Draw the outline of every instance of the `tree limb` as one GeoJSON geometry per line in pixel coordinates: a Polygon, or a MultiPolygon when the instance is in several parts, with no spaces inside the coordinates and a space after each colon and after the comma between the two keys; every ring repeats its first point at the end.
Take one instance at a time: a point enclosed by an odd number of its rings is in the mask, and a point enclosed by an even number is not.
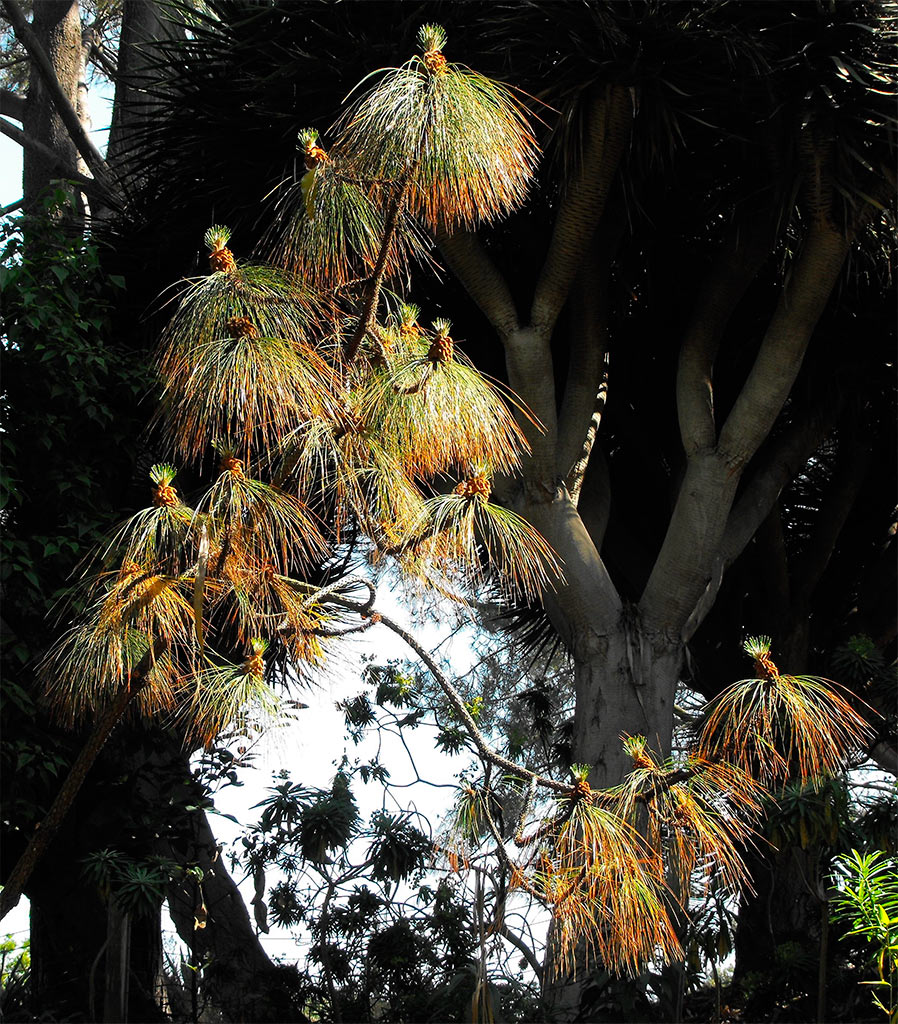
{"type": "Polygon", "coordinates": [[[741,225],[725,240],[701,289],[680,350],[676,386],[677,406],[681,439],[687,456],[698,450],[712,448],[717,442],[712,383],[713,363],[726,326],[738,303],[756,275],[772,247],[773,233],[765,218],[747,216],[748,227],[741,225]]]}
{"type": "Polygon", "coordinates": [[[0,88],[0,115],[10,117],[20,122],[23,120],[26,103],[25,97],[18,93],[7,88],[0,88]]]}
{"type": "Polygon", "coordinates": [[[838,404],[829,398],[825,403],[796,422],[759,456],[762,460],[733,506],[726,527],[720,551],[726,567],[740,555],[772,509],[782,490],[798,473],[835,425],[839,408],[838,404]]]}
{"type": "Polygon", "coordinates": [[[118,205],[101,183],[94,179],[81,174],[68,168],[66,162],[61,156],[45,145],[25,134],[26,133],[0,118],[0,132],[14,141],[24,148],[28,148],[39,154],[59,170],[63,178],[77,183],[84,193],[101,200],[108,205],[114,207],[118,205]]]}
{"type": "Polygon", "coordinates": [[[840,436],[839,456],[827,492],[824,496],[809,541],[796,565],[794,573],[795,581],[794,590],[800,603],[808,602],[827,568],[839,537],[851,511],[872,460],[872,451],[870,447],[853,444],[844,445],[840,436]]]}
{"type": "Polygon", "coordinates": [[[53,104],[72,140],[97,181],[108,191],[112,191],[112,177],[107,164],[86,133],[77,113],[60,86],[49,60],[16,0],[1,0],[16,36],[26,50],[43,81],[53,104]]]}
{"type": "Polygon", "coordinates": [[[586,252],[571,292],[570,358],[564,396],[559,415],[558,440],[558,474],[566,478],[569,492],[576,505],[583,476],[598,426],[596,414],[604,404],[604,393],[607,383],[607,347],[608,282],[612,263],[626,220],[622,206],[605,214],[586,252]]]}
{"type": "Polygon", "coordinates": [[[877,765],[882,770],[894,776],[898,776],[898,749],[884,741],[879,741],[868,751],[868,755],[877,765]]]}
{"type": "Polygon", "coordinates": [[[499,930],[499,934],[519,950],[536,976],[538,981],[542,982],[543,970],[532,950],[524,942],[520,937],[516,935],[503,923],[499,930]]]}
{"type": "Polygon", "coordinates": [[[720,433],[719,449],[731,467],[738,471],[747,464],[771,429],[788,396],[799,370],[813,331],[825,308],[849,251],[851,241],[829,223],[815,223],[810,226],[800,254],[792,268],[791,275],[768,327],[753,367],[720,433]]]}
{"type": "Polygon", "coordinates": [[[813,222],[767,329],[752,370],[723,427],[717,446],[710,450],[698,449],[691,455],[662,547],[639,604],[646,619],[668,635],[680,634],[711,580],[741,473],[772,428],[793,386],[815,327],[829,299],[850,248],[850,240],[826,221],[813,222]]]}
{"type": "Polygon", "coordinates": [[[378,611],[370,610],[370,606],[341,596],[335,593],[326,595],[326,600],[352,610],[383,624],[403,640],[423,662],[451,703],[454,711],[470,735],[478,752],[483,760],[515,775],[536,780],[537,784],[556,792],[569,793],[572,786],[540,775],[504,757],[490,747],[456,688],[441,670],[427,650],[419,644],[413,636],[388,616],[378,611]]]}
{"type": "Polygon", "coordinates": [[[536,286],[530,319],[532,324],[543,333],[550,334],[567,299],[570,288],[580,268],[584,253],[601,218],[609,191],[628,140],[633,116],[632,100],[629,89],[623,85],[611,84],[592,96],[586,115],[585,138],[579,166],[570,179],[556,219],[546,259],[536,286]]]}

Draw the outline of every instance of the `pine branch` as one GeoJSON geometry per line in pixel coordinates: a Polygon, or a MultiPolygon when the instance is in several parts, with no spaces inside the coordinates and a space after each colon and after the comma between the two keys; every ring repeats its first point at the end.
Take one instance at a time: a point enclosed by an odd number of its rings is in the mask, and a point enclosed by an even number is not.
{"type": "Polygon", "coordinates": [[[375,321],[378,303],[386,273],[390,255],[398,229],[401,215],[408,199],[414,167],[406,172],[398,186],[398,190],[392,201],[387,217],[382,241],[376,264],[368,285],[362,312],[354,333],[345,350],[345,357],[348,364],[353,361],[366,335],[371,329],[375,321]]]}

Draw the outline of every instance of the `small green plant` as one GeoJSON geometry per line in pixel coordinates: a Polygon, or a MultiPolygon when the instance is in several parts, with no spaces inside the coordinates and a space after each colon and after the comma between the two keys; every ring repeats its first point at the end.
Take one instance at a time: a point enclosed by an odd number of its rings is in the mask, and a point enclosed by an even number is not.
{"type": "Polygon", "coordinates": [[[872,958],[878,972],[878,980],[863,983],[874,987],[873,999],[876,1006],[887,1014],[890,1024],[898,1023],[898,859],[877,851],[866,854],[854,850],[836,860],[833,879],[838,891],[832,900],[832,921],[852,924],[846,935],[860,935],[876,948],[872,958]]]}
{"type": "Polygon", "coordinates": [[[18,943],[13,934],[7,934],[0,944],[0,1020],[25,1020],[29,1001],[31,973],[30,942],[18,943]]]}

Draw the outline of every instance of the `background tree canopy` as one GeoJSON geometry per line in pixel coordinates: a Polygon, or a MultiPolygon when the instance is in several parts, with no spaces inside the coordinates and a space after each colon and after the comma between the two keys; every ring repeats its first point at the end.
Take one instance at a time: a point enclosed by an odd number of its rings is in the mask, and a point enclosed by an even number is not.
{"type": "MultiPolygon", "coordinates": [[[[422,22],[445,26],[447,58],[507,82],[531,112],[542,155],[525,201],[488,225],[474,214],[452,223],[421,201],[412,207],[422,224],[410,242],[433,251],[388,282],[426,310],[421,322],[449,317],[455,342],[478,369],[503,381],[532,415],[518,417],[529,446],[518,473],[492,477],[492,499],[536,527],[562,561],[564,578],[537,601],[526,585],[505,608],[510,640],[530,668],[509,679],[509,696],[522,698],[525,730],[544,741],[525,755],[539,772],[580,764],[594,789],[619,785],[641,756],[620,735],[642,735],[662,760],[671,752],[681,686],[711,702],[745,672],[741,644],[746,634],[768,634],[783,671],[831,676],[853,691],[872,731],[864,755],[895,775],[895,572],[893,232],[894,98],[893,6],[870,2],[425,3],[273,3],[221,0],[181,7],[126,0],[121,8],[35,0],[33,12],[4,0],[12,62],[2,96],[3,130],[26,150],[23,235],[10,231],[4,274],[4,653],[6,698],[4,863],[15,861],[77,744],[41,717],[33,668],[55,638],[44,618],[74,565],[114,518],[145,504],[145,470],[169,453],[138,435],[152,413],[147,352],[174,309],[154,299],[177,278],[200,270],[199,239],[213,222],[233,227],[237,256],[303,251],[311,276],[324,275],[327,253],[283,238],[284,204],[313,166],[308,155],[345,138],[333,124],[342,100],[363,74],[407,60],[422,22]],[[116,83],[112,133],[105,159],[80,134],[78,81],[91,59],[116,83]],[[43,191],[57,178],[75,182],[44,217],[43,191]]],[[[102,884],[84,885],[72,864],[105,848],[124,852],[133,871],[177,863],[180,873],[142,875],[152,911],[134,923],[132,1017],[152,1019],[162,890],[194,956],[227,965],[216,979],[220,1009],[234,1019],[282,1020],[332,1014],[366,996],[357,963],[381,943],[406,943],[412,964],[425,934],[411,918],[387,916],[366,947],[352,924],[332,943],[329,903],[315,905],[320,982],[312,997],[267,959],[216,851],[179,729],[130,725],[116,733],[70,820],[31,881],[36,1007],[85,1013],[92,964],[108,933],[102,884]],[[198,931],[195,881],[222,908],[198,931]]],[[[827,935],[824,878],[834,851],[882,842],[869,820],[863,842],[842,786],[829,791],[796,789],[768,817],[776,848],[747,853],[756,894],[744,894],[735,928],[736,972],[752,1015],[856,1014],[827,935]],[[808,951],[833,969],[829,997],[802,956],[808,951]],[[756,953],[774,945],[783,982],[756,953]],[[774,899],[794,909],[772,922],[763,908],[774,899]],[[808,897],[798,877],[819,882],[808,897]]],[[[663,1011],[581,969],[576,978],[545,975],[544,997],[560,1021],[663,1011]]],[[[456,895],[431,892],[434,919],[459,971],[475,953],[451,934],[473,927],[456,895]]],[[[253,870],[290,853],[318,865],[299,823],[262,855],[271,821],[261,823],[253,870]]],[[[336,792],[292,795],[305,825],[345,799],[336,792]]],[[[397,993],[422,981],[399,973],[383,982],[408,1019],[432,1010],[399,1005],[397,993]]],[[[377,338],[358,331],[361,359],[377,360],[377,338]]],[[[375,866],[374,882],[390,882],[389,856],[375,866]]],[[[352,829],[323,841],[325,853],[349,839],[352,829]]],[[[394,834],[381,821],[373,845],[394,834]]]]}

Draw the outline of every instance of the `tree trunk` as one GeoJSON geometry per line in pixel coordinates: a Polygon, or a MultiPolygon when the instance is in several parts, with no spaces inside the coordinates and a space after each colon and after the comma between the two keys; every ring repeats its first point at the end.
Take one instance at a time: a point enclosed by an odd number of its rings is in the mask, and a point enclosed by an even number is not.
{"type": "Polygon", "coordinates": [[[198,884],[194,877],[187,876],[170,884],[168,894],[169,910],[181,938],[191,949],[202,972],[200,976],[201,1004],[204,996],[222,1012],[225,1020],[248,1022],[265,1021],[292,1022],[306,1020],[292,1001],[289,986],[292,969],[274,964],[266,954],[253,927],[243,898],[219,855],[219,849],[204,812],[197,809],[190,814],[190,836],[171,845],[168,855],[182,865],[194,865],[200,868],[202,877],[198,884]]]}
{"type": "Polygon", "coordinates": [[[115,97],[107,154],[107,160],[116,171],[126,174],[134,160],[136,148],[139,144],[139,130],[159,106],[159,97],[153,94],[162,86],[163,69],[159,67],[159,43],[183,33],[183,27],[165,18],[164,6],[156,0],[124,0],[119,43],[115,97]]]}
{"type": "MultiPolygon", "coordinates": [[[[91,1019],[101,1019],[106,983],[105,943],[107,938],[107,910],[96,888],[86,883],[82,874],[82,859],[104,846],[114,846],[120,838],[120,823],[110,816],[108,776],[93,775],[79,795],[74,814],[69,815],[29,882],[27,892],[31,905],[31,953],[33,973],[32,999],[36,1015],[52,1015],[53,1019],[88,1019],[92,1004],[96,1011],[91,1019]]],[[[132,922],[127,1019],[144,1022],[163,1020],[157,1004],[157,984],[161,951],[160,921],[158,915],[136,917],[132,922]]],[[[121,750],[113,753],[114,762],[121,765],[121,750]]]]}
{"type": "Polygon", "coordinates": [[[633,766],[620,743],[622,734],[644,735],[651,749],[662,758],[670,755],[674,699],[682,655],[679,646],[650,635],[625,616],[617,633],[603,636],[593,632],[579,638],[575,655],[576,706],[572,754],[575,762],[591,765],[590,782],[596,788],[616,785],[633,766]]]}
{"type": "MultiPolygon", "coordinates": [[[[663,759],[671,753],[674,699],[682,660],[682,647],[638,626],[633,612],[626,608],[616,631],[602,635],[598,630],[580,628],[573,653],[576,694],[572,762],[591,765],[590,782],[596,789],[618,784],[633,767],[621,744],[622,734],[645,735],[652,750],[663,759]]],[[[615,1010],[609,998],[603,998],[604,1009],[591,1004],[590,989],[595,990],[596,961],[583,948],[575,952],[572,970],[558,973],[553,968],[553,936],[550,929],[544,978],[543,999],[552,1020],[560,1024],[581,1020],[598,1021],[633,1020],[633,1008],[615,1010]]]]}
{"type": "MultiPolygon", "coordinates": [[[[39,72],[32,66],[29,77],[28,93],[23,118],[23,129],[26,135],[42,143],[54,152],[63,164],[63,170],[38,151],[28,148],[23,149],[23,195],[26,209],[34,209],[42,194],[54,179],[79,172],[79,156],[78,151],[56,110],[39,72]]],[[[48,57],[61,87],[73,108],[77,109],[84,62],[78,0],[34,0],[33,29],[38,41],[48,57]]]]}
{"type": "Polygon", "coordinates": [[[110,900],[107,909],[107,930],[105,946],[105,975],[103,1013],[102,1021],[114,1024],[128,1021],[128,999],[131,940],[131,915],[123,911],[115,900],[110,900]]]}

